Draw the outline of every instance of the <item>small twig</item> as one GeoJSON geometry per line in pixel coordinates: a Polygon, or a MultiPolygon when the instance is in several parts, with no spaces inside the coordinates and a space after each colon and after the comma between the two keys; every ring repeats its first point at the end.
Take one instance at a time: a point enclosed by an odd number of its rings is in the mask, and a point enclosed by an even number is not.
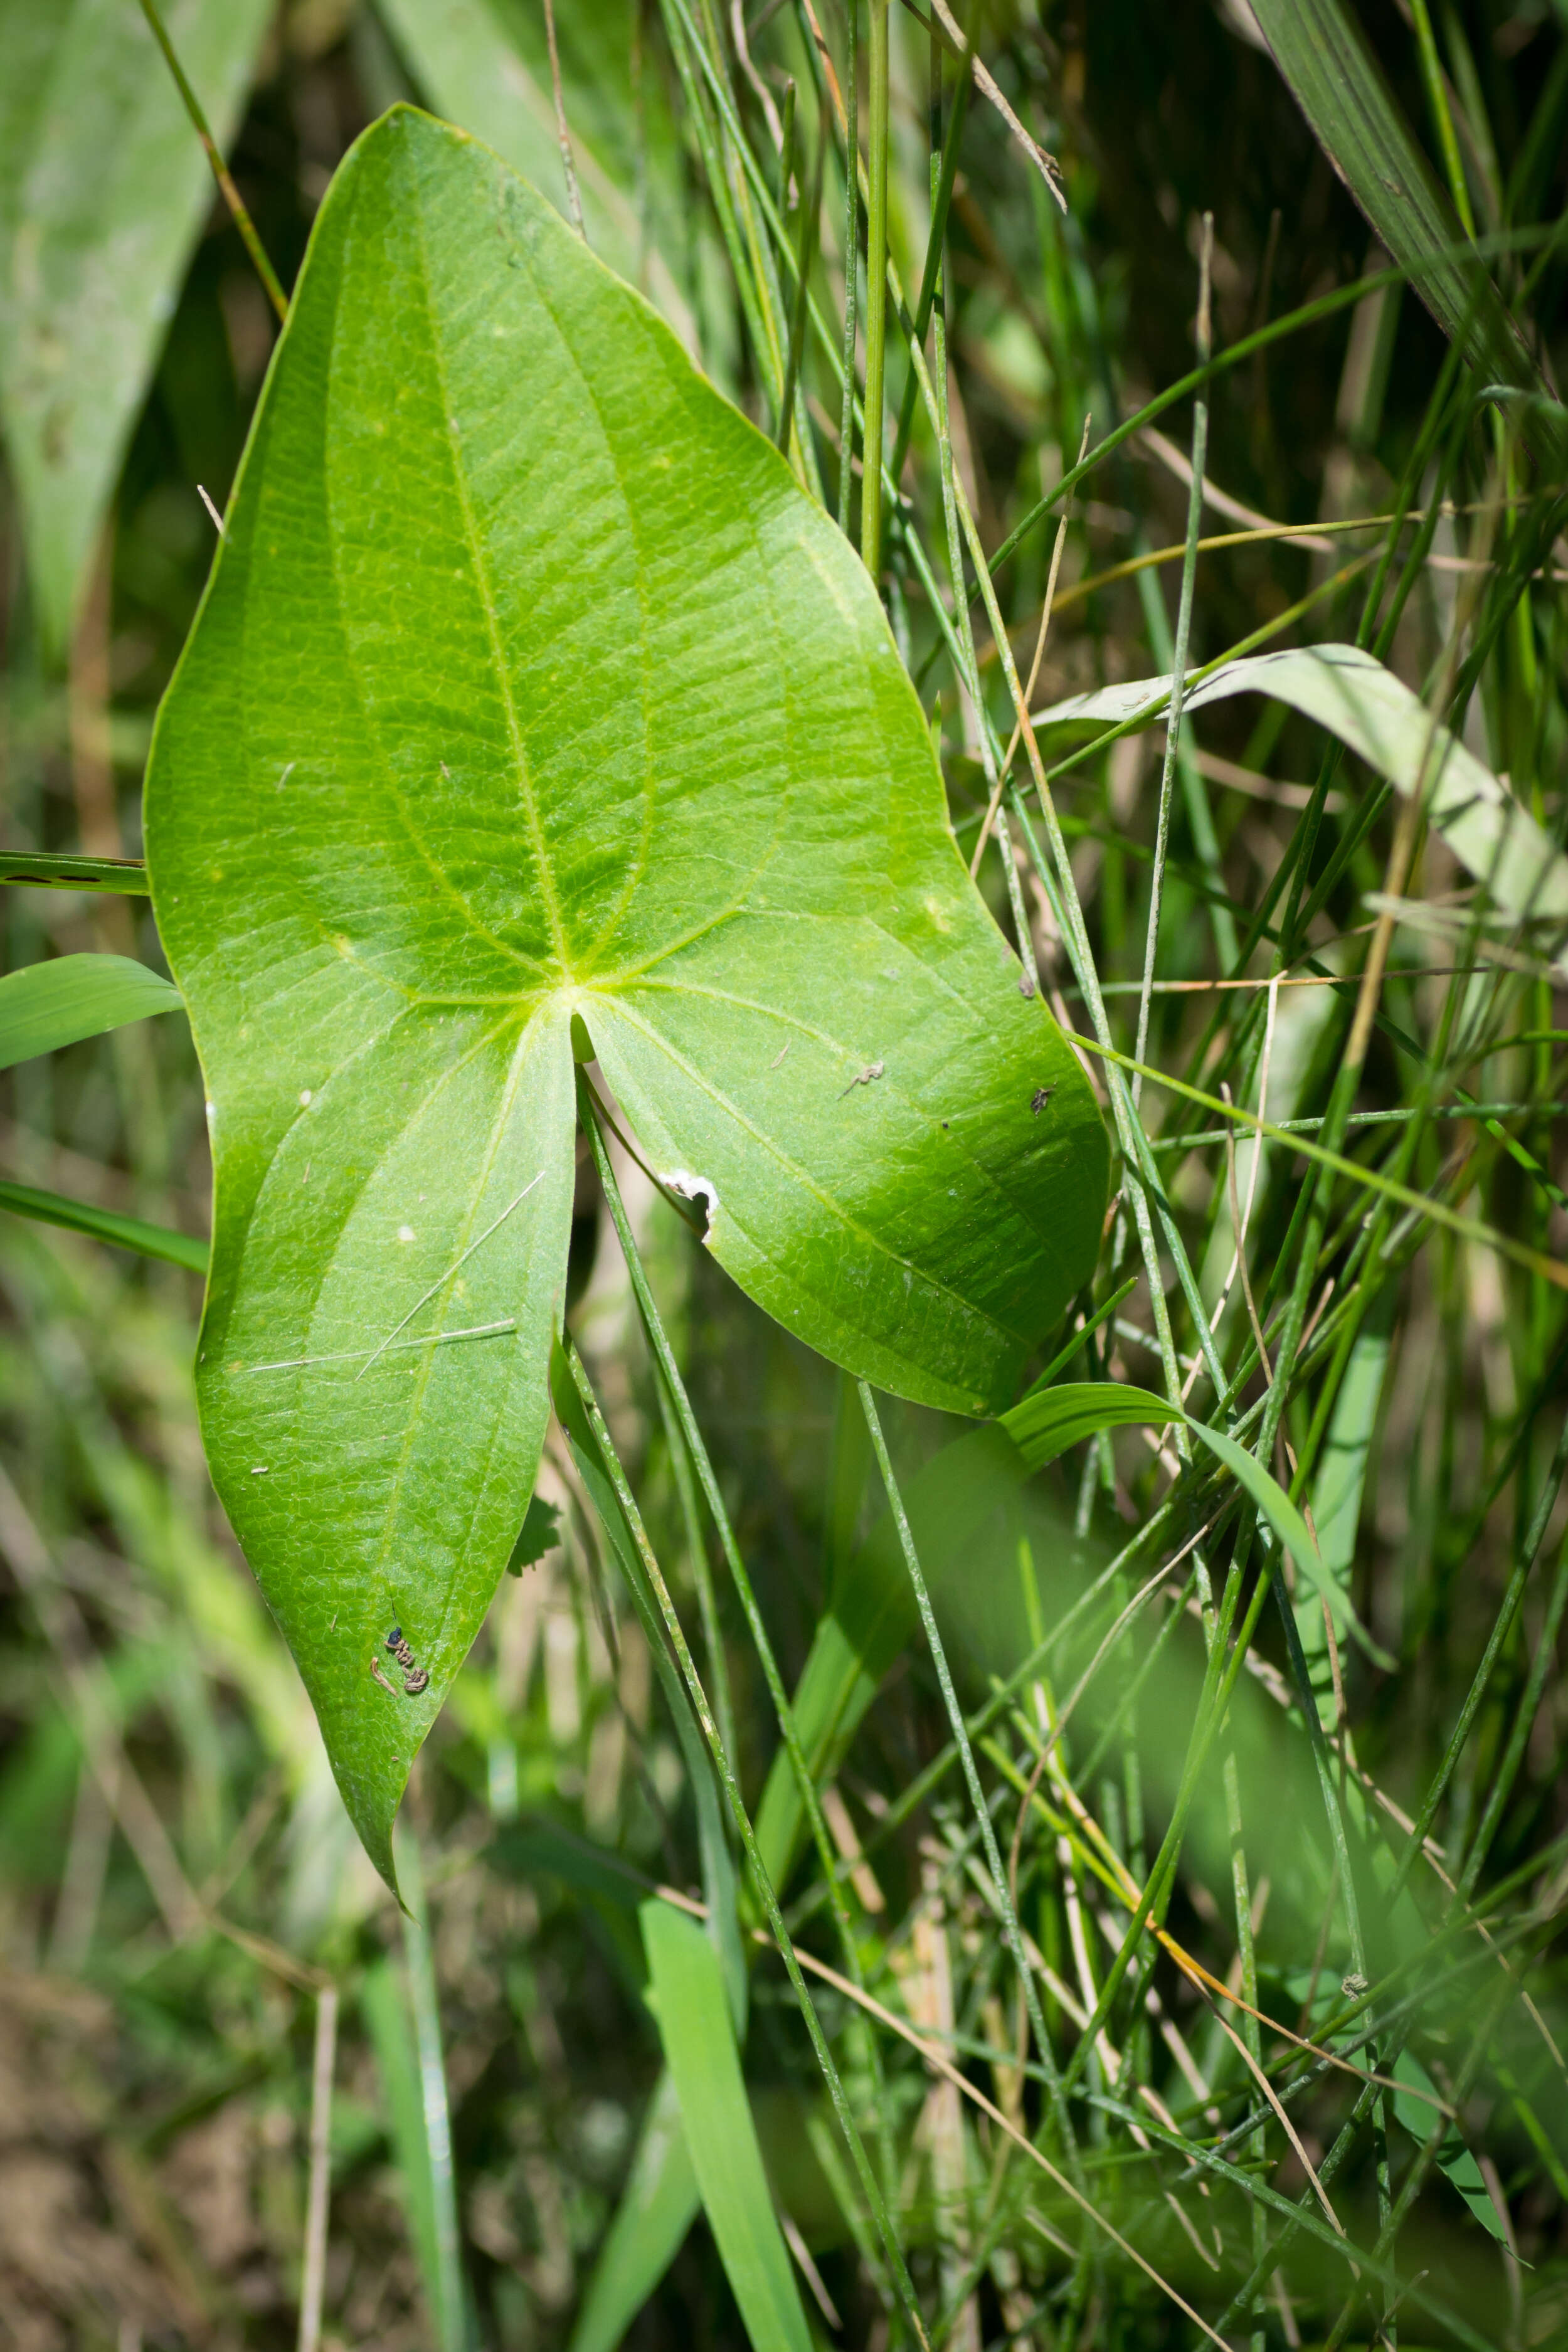
{"type": "MultiPolygon", "coordinates": [[[[751,56],[742,0],[731,0],[731,23],[736,56],[763,110],[775,151],[784,156],[786,142],[780,118],[770,93],[751,56]]],[[[786,195],[787,192],[787,163],[786,159],[786,195]]]]}
{"type": "Polygon", "coordinates": [[[188,116],[205,153],[217,185],[280,322],[287,320],[288,301],[253,223],[214,138],[197,98],[178,60],[154,0],[141,0],[142,11],[172,73],[188,116]]]}
{"type": "Polygon", "coordinates": [[[556,36],[553,0],[544,0],[544,16],[559,149],[561,153],[566,189],[569,217],[579,236],[587,244],[585,228],[565,111],[556,36]]]}
{"type": "MultiPolygon", "coordinates": [[[[984,63],[976,57],[973,68],[976,83],[1003,119],[1032,163],[1037,167],[1052,197],[1064,215],[1068,208],[1058,162],[1030,136],[984,63]]],[[[931,0],[933,12],[958,53],[963,54],[968,46],[963,34],[944,0],[931,0]]]]}

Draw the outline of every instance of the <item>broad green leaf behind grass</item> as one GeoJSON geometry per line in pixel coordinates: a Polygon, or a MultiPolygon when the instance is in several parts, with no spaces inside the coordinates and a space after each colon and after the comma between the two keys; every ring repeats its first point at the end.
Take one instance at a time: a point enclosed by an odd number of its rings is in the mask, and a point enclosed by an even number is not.
{"type": "MultiPolygon", "coordinates": [[[[30,571],[46,641],[58,652],[66,641],[124,449],[174,307],[179,278],[213,189],[209,167],[136,0],[0,0],[0,417],[21,503],[30,571]]],[[[267,0],[163,0],[164,23],[221,147],[230,137],[258,46],[271,14],[267,0]]]]}
{"type": "MultiPolygon", "coordinates": [[[[634,91],[631,67],[637,0],[577,0],[555,12],[563,100],[587,242],[617,273],[643,286],[688,348],[695,350],[695,324],[672,258],[682,271],[693,229],[682,217],[685,195],[681,149],[668,107],[657,47],[644,58],[640,91],[634,91]]],[[[436,111],[483,140],[563,213],[568,209],[542,13],[536,0],[379,0],[380,10],[399,49],[436,111]]]]}
{"type": "Polygon", "coordinates": [[[594,1055],[665,1185],[706,1204],[709,1247],[748,1292],[801,1339],[900,1395],[974,1413],[994,1408],[1094,1260],[1107,1183],[1108,1145],[1086,1081],[969,882],[953,844],[929,736],[873,591],[849,548],[768,443],[698,375],[658,315],[592,257],[551,207],[470,139],[399,108],[352,150],[321,208],[201,614],[159,719],[147,784],[147,858],[162,938],[190,1008],[212,1108],[216,1239],[197,1387],[213,1477],[310,1687],[351,1813],[381,1868],[408,1765],[475,1633],[523,1521],[543,1432],[551,1327],[563,1301],[574,1174],[574,1053],[594,1055]]]}

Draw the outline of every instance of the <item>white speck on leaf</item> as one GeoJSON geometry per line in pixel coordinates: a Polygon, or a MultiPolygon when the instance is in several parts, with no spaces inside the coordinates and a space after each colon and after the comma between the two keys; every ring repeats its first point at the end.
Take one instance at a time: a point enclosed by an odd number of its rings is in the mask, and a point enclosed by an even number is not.
{"type": "Polygon", "coordinates": [[[268,1475],[268,1465],[254,1465],[251,1472],[251,1475],[268,1475]]]}
{"type": "Polygon", "coordinates": [[[397,1237],[400,1243],[412,1243],[416,1237],[413,1228],[405,1224],[399,1228],[397,1237]]]}
{"type": "Polygon", "coordinates": [[[660,1178],[660,1182],[670,1192],[681,1198],[701,1202],[708,1224],[708,1233],[704,1238],[710,1244],[713,1225],[719,1204],[717,1190],[710,1180],[683,1170],[678,1170],[660,1178]]]}
{"type": "Polygon", "coordinates": [[[313,1097],[311,1089],[306,1088],[300,1093],[299,1099],[300,1107],[309,1108],[313,1097]]]}

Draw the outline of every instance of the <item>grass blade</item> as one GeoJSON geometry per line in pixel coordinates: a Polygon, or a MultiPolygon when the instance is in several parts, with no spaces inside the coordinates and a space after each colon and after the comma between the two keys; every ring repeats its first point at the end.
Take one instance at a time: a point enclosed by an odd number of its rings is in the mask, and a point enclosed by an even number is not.
{"type": "MultiPolygon", "coordinates": [[[[1460,226],[1422,151],[1410,132],[1361,29],[1341,0],[1256,0],[1255,13],[1281,72],[1327,155],[1380,238],[1449,337],[1459,342],[1475,362],[1518,389],[1535,390],[1538,379],[1480,263],[1467,254],[1460,226]]],[[[1558,447],[1562,431],[1532,408],[1521,422],[1558,447]]]]}
{"type": "Polygon", "coordinates": [[[208,1248],[202,1241],[131,1216],[79,1202],[49,1192],[0,1179],[0,1209],[70,1230],[160,1261],[177,1265],[205,1276],[208,1262],[208,1248]]]}
{"type": "Polygon", "coordinates": [[[773,2210],[733,2037],[725,2028],[727,2003],[717,1955],[701,1927],[661,1901],[645,1903],[640,1913],[659,2031],[679,2105],[688,2149],[715,2240],[754,2352],[810,2352],[811,2340],[783,2236],[773,2210]]]}
{"type": "Polygon", "coordinates": [[[0,977],[0,1069],[158,1013],[183,1009],[184,1000],[173,983],[132,958],[111,954],[70,954],[25,967],[0,977]]]}
{"type": "MultiPolygon", "coordinates": [[[[1258,692],[1281,700],[1328,729],[1407,797],[1424,793],[1426,815],[1469,872],[1484,883],[1499,904],[1519,917],[1568,921],[1568,861],[1488,767],[1436,722],[1415,693],[1371,655],[1346,644],[1286,649],[1227,662],[1188,688],[1184,704],[1187,713],[1240,693],[1258,692]]],[[[1094,721],[1158,723],[1166,714],[1170,678],[1131,682],[1068,698],[1034,716],[1035,730],[1094,721]]]]}

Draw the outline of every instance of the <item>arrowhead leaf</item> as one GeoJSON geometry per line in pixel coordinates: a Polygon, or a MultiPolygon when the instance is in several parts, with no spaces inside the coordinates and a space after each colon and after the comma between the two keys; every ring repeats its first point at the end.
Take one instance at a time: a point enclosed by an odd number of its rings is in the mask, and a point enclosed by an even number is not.
{"type": "Polygon", "coordinates": [[[708,1246],[768,1312],[844,1366],[908,1397],[975,1412],[1006,1401],[1026,1355],[1092,1264],[1107,1187],[1108,1147],[1086,1080],[986,914],[956,855],[926,726],[865,572],[768,443],[695,373],[667,326],[487,150],[403,108],[358,142],[324,202],[258,419],[205,603],[159,719],[147,784],[148,867],[163,940],[189,1008],[212,1101],[216,1229],[197,1391],[214,1480],[306,1679],[351,1815],[389,1878],[391,1823],[412,1759],[481,1620],[522,1524],[545,1423],[550,1334],[563,1295],[574,1170],[574,1034],[584,1034],[657,1171],[709,1206],[708,1246]],[[384,1647],[395,1626],[415,1667],[384,1647]]]}
{"type": "MultiPolygon", "coordinates": [[[[135,0],[0,0],[0,415],[20,498],[32,577],[46,642],[57,652],[66,641],[130,433],[174,307],[174,292],[212,192],[209,170],[167,67],[135,0]]],[[[164,15],[172,40],[222,145],[227,142],[270,11],[267,0],[166,0],[164,15]]]]}

